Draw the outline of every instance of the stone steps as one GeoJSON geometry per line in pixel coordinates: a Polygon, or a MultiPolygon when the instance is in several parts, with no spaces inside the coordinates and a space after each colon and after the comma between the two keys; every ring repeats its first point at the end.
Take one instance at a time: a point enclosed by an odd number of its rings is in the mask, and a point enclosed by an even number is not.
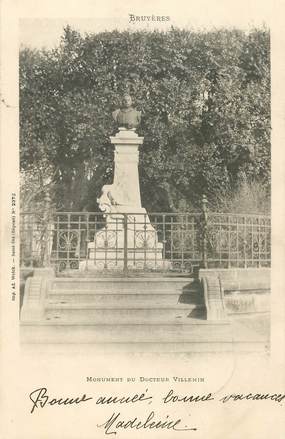
{"type": "Polygon", "coordinates": [[[48,291],[50,296],[59,294],[64,295],[72,295],[76,293],[78,295],[102,294],[109,295],[122,295],[126,294],[139,295],[148,295],[152,294],[161,295],[186,295],[186,294],[190,295],[198,291],[196,290],[192,289],[186,289],[181,290],[180,288],[166,288],[156,289],[148,287],[135,287],[137,286],[127,288],[119,287],[117,289],[99,285],[100,286],[96,285],[93,289],[89,288],[76,288],[76,286],[67,288],[53,288],[48,291]]]}
{"type": "Polygon", "coordinates": [[[135,343],[155,343],[159,344],[172,343],[192,343],[201,342],[230,343],[232,339],[227,323],[209,324],[202,320],[197,322],[193,319],[192,323],[187,324],[170,322],[166,324],[165,323],[149,324],[149,322],[132,324],[119,324],[118,322],[93,324],[80,321],[70,323],[64,322],[36,322],[22,323],[21,333],[22,341],[26,343],[122,343],[126,344],[135,343]]]}
{"type": "Polygon", "coordinates": [[[93,322],[103,324],[106,322],[112,322],[113,325],[118,325],[122,323],[127,324],[157,324],[161,323],[163,324],[170,323],[174,324],[178,323],[189,324],[191,321],[191,316],[197,317],[198,313],[202,317],[206,315],[205,309],[201,306],[199,309],[195,306],[190,307],[185,305],[174,307],[155,307],[157,308],[150,307],[134,308],[129,306],[123,308],[113,307],[105,308],[95,307],[93,306],[89,307],[84,304],[79,304],[75,306],[63,305],[47,306],[45,313],[45,320],[55,321],[70,321],[93,322]]]}
{"type": "Polygon", "coordinates": [[[22,323],[21,332],[22,347],[29,350],[42,351],[46,353],[50,350],[53,354],[63,352],[77,354],[81,352],[91,352],[95,354],[121,353],[181,353],[185,354],[202,353],[251,353],[255,352],[264,353],[269,349],[269,341],[259,334],[234,330],[228,322],[210,323],[208,321],[191,318],[188,324],[174,323],[164,324],[160,323],[148,325],[150,323],[124,324],[107,323],[101,324],[92,324],[84,322],[37,322],[22,323]]]}
{"type": "Polygon", "coordinates": [[[118,323],[127,321],[131,323],[142,322],[166,322],[173,319],[186,318],[194,312],[204,307],[203,297],[196,283],[192,279],[178,278],[162,279],[154,278],[142,278],[138,279],[128,278],[93,278],[79,279],[58,278],[50,282],[46,299],[44,320],[76,321],[76,319],[86,322],[94,322],[108,320],[118,323]]]}
{"type": "Polygon", "coordinates": [[[80,278],[60,278],[50,281],[50,294],[60,291],[68,292],[76,290],[79,293],[83,294],[84,291],[93,292],[100,291],[101,294],[113,294],[111,293],[122,294],[129,292],[143,294],[155,293],[160,294],[187,293],[196,292],[198,287],[198,282],[191,279],[179,278],[140,278],[136,279],[132,278],[80,278]]]}
{"type": "Polygon", "coordinates": [[[23,341],[27,343],[35,343],[40,340],[44,343],[60,343],[129,344],[156,343],[160,345],[168,344],[196,342],[198,339],[206,341],[211,337],[220,340],[228,339],[227,331],[213,331],[214,325],[204,320],[205,310],[200,290],[192,279],[178,278],[141,278],[137,279],[131,278],[54,278],[49,280],[45,300],[43,317],[38,321],[22,321],[22,332],[23,341]]]}
{"type": "Polygon", "coordinates": [[[21,324],[21,339],[24,344],[60,345],[89,344],[99,351],[117,352],[121,349],[125,352],[207,352],[218,350],[232,350],[232,338],[229,321],[213,322],[207,321],[203,296],[199,282],[189,278],[97,278],[54,278],[48,279],[43,306],[43,313],[40,319],[24,318],[21,324]]]}
{"type": "MultiPolygon", "coordinates": [[[[167,355],[167,357],[172,354],[186,356],[184,355],[206,354],[205,360],[208,361],[208,355],[212,353],[216,356],[217,352],[220,354],[241,354],[251,353],[264,354],[268,349],[266,343],[258,341],[251,341],[219,342],[198,340],[191,342],[167,342],[163,343],[159,342],[135,342],[125,343],[119,342],[105,343],[88,343],[84,342],[78,343],[70,341],[62,343],[57,340],[56,342],[49,342],[41,343],[37,340],[26,343],[22,343],[21,347],[24,352],[35,355],[39,355],[40,353],[53,355],[57,354],[61,355],[64,351],[64,355],[94,355],[131,354],[133,359],[135,354],[167,355]]],[[[37,332],[38,339],[43,336],[37,332]]]]}
{"type": "Polygon", "coordinates": [[[71,293],[63,295],[59,293],[49,295],[46,301],[47,306],[75,304],[86,303],[90,306],[113,307],[125,307],[127,308],[144,307],[148,308],[152,307],[156,308],[168,306],[172,306],[173,307],[180,304],[185,304],[189,306],[189,308],[193,308],[193,306],[199,306],[202,304],[195,303],[191,297],[186,296],[180,297],[179,294],[168,295],[160,294],[161,295],[153,294],[147,294],[141,295],[137,293],[135,294],[101,294],[101,292],[96,294],[83,294],[71,293]]]}
{"type": "Polygon", "coordinates": [[[117,304],[112,304],[108,305],[104,304],[97,304],[93,302],[82,302],[77,303],[71,302],[58,302],[54,300],[48,302],[46,306],[46,310],[55,310],[59,309],[66,310],[88,310],[92,309],[101,311],[104,310],[125,310],[128,312],[131,310],[144,310],[148,311],[148,312],[152,310],[156,311],[165,310],[172,310],[178,312],[185,310],[191,311],[195,309],[199,309],[203,310],[206,308],[202,305],[178,303],[173,305],[160,305],[154,306],[150,303],[140,306],[136,304],[129,303],[120,308],[117,304]]]}
{"type": "MultiPolygon", "coordinates": [[[[203,293],[199,282],[188,278],[95,278],[49,278],[46,283],[39,283],[44,297],[41,314],[25,312],[21,324],[21,340],[25,349],[50,349],[54,352],[70,351],[75,353],[81,350],[85,352],[104,353],[174,353],[265,352],[268,347],[268,337],[264,336],[263,319],[255,323],[249,318],[215,321],[207,320],[203,293]]],[[[37,282],[32,282],[31,289],[27,283],[27,292],[32,294],[31,306],[34,306],[34,289],[39,286],[37,282]]]]}

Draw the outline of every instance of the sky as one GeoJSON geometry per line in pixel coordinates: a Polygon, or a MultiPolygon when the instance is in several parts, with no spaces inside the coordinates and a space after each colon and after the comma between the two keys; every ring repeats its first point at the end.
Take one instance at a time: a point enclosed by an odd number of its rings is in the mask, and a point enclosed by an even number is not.
{"type": "Polygon", "coordinates": [[[117,1],[108,0],[102,1],[96,5],[96,0],[91,1],[85,0],[77,1],[71,0],[67,2],[50,0],[44,3],[40,2],[41,7],[37,8],[33,0],[22,0],[20,14],[19,40],[22,45],[38,48],[44,47],[49,48],[57,46],[64,26],[68,24],[83,34],[116,29],[121,30],[128,29],[137,30],[146,28],[151,29],[166,30],[171,26],[195,29],[204,29],[224,27],[237,27],[245,30],[254,27],[259,27],[263,25],[268,25],[268,18],[277,7],[274,0],[269,1],[241,0],[237,1],[227,0],[201,0],[197,1],[171,0],[155,0],[151,2],[149,0],[117,1]],[[156,22],[147,23],[141,22],[129,23],[129,14],[138,15],[162,15],[171,17],[169,21],[160,23],[156,22]],[[64,8],[58,7],[65,4],[64,8]]]}

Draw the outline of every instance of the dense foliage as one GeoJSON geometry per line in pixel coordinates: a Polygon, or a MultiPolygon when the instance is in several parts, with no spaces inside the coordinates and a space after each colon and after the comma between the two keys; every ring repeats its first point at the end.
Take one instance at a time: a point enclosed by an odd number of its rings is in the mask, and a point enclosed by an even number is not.
{"type": "Polygon", "coordinates": [[[96,200],[103,184],[112,182],[112,147],[108,138],[116,131],[110,112],[119,107],[121,94],[128,89],[135,99],[136,108],[142,111],[142,124],[139,134],[144,135],[144,144],[141,150],[140,172],[143,206],[150,210],[175,210],[195,207],[204,192],[212,205],[218,206],[220,198],[230,196],[239,187],[240,181],[256,182],[268,189],[270,185],[270,47],[269,34],[266,29],[255,29],[248,33],[238,30],[215,30],[207,32],[194,32],[174,28],[167,32],[107,32],[83,36],[66,26],[59,47],[52,50],[34,50],[22,48],[20,54],[20,125],[21,169],[26,176],[40,175],[40,181],[47,181],[58,209],[93,210],[97,209],[96,200]]]}

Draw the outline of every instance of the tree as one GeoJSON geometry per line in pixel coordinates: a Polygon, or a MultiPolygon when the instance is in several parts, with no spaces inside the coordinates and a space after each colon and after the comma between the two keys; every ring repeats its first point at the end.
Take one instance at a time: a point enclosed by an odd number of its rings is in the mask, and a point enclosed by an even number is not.
{"type": "Polygon", "coordinates": [[[112,148],[108,137],[116,132],[110,113],[119,106],[120,95],[128,89],[135,98],[137,107],[143,114],[140,134],[144,135],[144,144],[141,151],[140,174],[143,204],[149,210],[178,210],[182,206],[196,207],[203,193],[207,194],[212,205],[218,206],[221,195],[229,196],[240,186],[240,174],[246,175],[249,181],[256,181],[269,188],[270,172],[270,57],[269,34],[266,29],[254,29],[248,34],[238,30],[215,30],[208,32],[194,32],[172,28],[166,32],[105,32],[83,36],[66,26],[59,47],[49,51],[33,51],[23,47],[20,56],[20,113],[21,169],[26,170],[46,161],[52,170],[54,200],[58,209],[91,210],[97,209],[96,200],[103,185],[112,180],[112,148]]]}

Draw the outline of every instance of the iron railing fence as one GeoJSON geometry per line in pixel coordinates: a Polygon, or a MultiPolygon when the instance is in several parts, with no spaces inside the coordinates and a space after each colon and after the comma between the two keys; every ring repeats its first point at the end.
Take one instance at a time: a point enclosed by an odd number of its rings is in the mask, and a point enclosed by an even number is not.
{"type": "Polygon", "coordinates": [[[133,270],[172,272],[191,272],[194,267],[217,267],[221,268],[238,267],[259,267],[270,266],[270,217],[262,215],[247,215],[212,213],[204,209],[200,213],[143,213],[111,214],[87,212],[60,212],[48,215],[34,212],[22,212],[20,223],[21,265],[27,267],[54,266],[59,274],[68,270],[120,270],[126,273],[133,270]]]}
{"type": "Polygon", "coordinates": [[[224,214],[218,213],[210,213],[207,218],[205,234],[206,245],[207,247],[205,265],[213,268],[218,267],[225,268],[236,267],[240,268],[255,267],[269,267],[271,262],[271,216],[261,215],[224,214]]]}

